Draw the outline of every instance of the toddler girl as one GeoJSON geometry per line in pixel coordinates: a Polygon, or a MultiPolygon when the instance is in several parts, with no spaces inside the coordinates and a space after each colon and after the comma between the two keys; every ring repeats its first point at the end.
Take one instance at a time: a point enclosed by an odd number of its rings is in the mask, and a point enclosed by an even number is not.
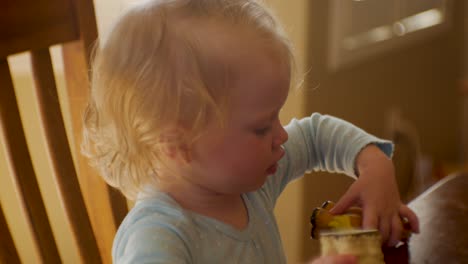
{"type": "MultiPolygon", "coordinates": [[[[119,228],[114,241],[112,256],[115,263],[282,263],[286,261],[273,211],[276,200],[288,183],[310,171],[324,170],[359,176],[335,207],[336,214],[355,204],[363,206],[365,228],[378,228],[386,241],[391,244],[398,241],[402,229],[400,217],[408,218],[417,232],[417,218],[399,199],[391,160],[392,144],[371,135],[345,121],[317,113],[299,120],[294,119],[286,128],[280,124],[279,113],[288,95],[294,62],[289,41],[274,16],[262,4],[252,0],[150,0],[133,7],[119,19],[97,53],[93,66],[91,97],[85,117],[85,139],[83,149],[108,183],[119,189],[128,197],[138,200],[119,228]]],[[[337,256],[334,261],[347,260],[337,256]]]]}

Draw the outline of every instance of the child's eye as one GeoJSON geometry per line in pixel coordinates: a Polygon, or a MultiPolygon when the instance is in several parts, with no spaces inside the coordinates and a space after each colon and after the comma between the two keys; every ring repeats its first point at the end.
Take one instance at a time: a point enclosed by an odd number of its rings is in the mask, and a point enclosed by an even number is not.
{"type": "Polygon", "coordinates": [[[254,133],[260,136],[264,136],[265,135],[270,131],[270,127],[268,126],[269,127],[260,128],[262,129],[257,129],[253,132],[256,132],[254,133]]]}

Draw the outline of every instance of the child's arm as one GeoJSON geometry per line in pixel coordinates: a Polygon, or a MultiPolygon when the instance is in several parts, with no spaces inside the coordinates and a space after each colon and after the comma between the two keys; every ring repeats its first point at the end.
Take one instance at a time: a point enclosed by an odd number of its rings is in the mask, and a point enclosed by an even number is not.
{"type": "Polygon", "coordinates": [[[392,161],[390,160],[393,150],[393,144],[389,141],[380,139],[341,119],[315,113],[311,116],[300,120],[293,120],[286,128],[289,138],[285,145],[286,154],[280,165],[280,169],[277,174],[269,179],[269,188],[274,201],[289,181],[302,175],[308,170],[344,173],[350,176],[357,177],[356,172],[360,175],[345,195],[339,202],[334,212],[339,213],[355,203],[364,207],[364,219],[365,227],[372,227],[380,229],[385,240],[391,233],[393,243],[401,229],[396,223],[400,213],[410,221],[413,231],[417,231],[417,219],[407,207],[401,204],[396,185],[392,161]]]}
{"type": "Polygon", "coordinates": [[[363,207],[363,228],[376,228],[380,230],[383,240],[388,242],[389,245],[394,245],[399,241],[402,231],[402,223],[401,218],[407,218],[414,232],[419,232],[418,220],[416,215],[405,205],[401,201],[399,195],[395,177],[394,167],[392,161],[378,148],[374,145],[369,145],[362,150],[358,155],[356,159],[356,170],[359,178],[354,182],[333,208],[331,213],[341,213],[349,207],[355,204],[358,204],[363,207]]]}
{"type": "Polygon", "coordinates": [[[285,150],[285,156],[280,160],[278,169],[276,174],[268,178],[267,183],[262,187],[273,208],[277,198],[289,182],[304,175],[308,171],[324,171],[340,173],[355,177],[355,159],[358,153],[367,145],[371,143],[377,144],[389,157],[392,153],[393,149],[393,145],[390,141],[382,140],[367,133],[361,129],[341,119],[330,116],[314,113],[310,117],[306,117],[299,120],[293,119],[285,128],[288,134],[289,139],[283,146],[285,150]]]}
{"type": "Polygon", "coordinates": [[[288,141],[284,145],[286,154],[280,162],[278,177],[273,177],[273,181],[281,181],[274,184],[279,186],[280,190],[286,186],[288,182],[303,175],[307,171],[324,171],[340,173],[355,177],[355,159],[358,153],[366,146],[371,143],[375,143],[390,157],[393,150],[393,144],[389,141],[380,139],[369,134],[348,122],[334,117],[315,113],[308,117],[298,120],[294,119],[285,128],[289,137],[288,141]]]}

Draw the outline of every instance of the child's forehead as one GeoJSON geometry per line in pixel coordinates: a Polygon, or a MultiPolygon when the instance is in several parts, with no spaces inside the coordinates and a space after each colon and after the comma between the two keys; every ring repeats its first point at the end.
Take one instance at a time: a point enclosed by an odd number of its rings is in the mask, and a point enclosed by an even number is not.
{"type": "MultiPolygon", "coordinates": [[[[234,100],[233,90],[239,90],[240,87],[247,89],[249,93],[262,87],[268,87],[273,88],[275,81],[289,87],[290,65],[285,53],[274,49],[266,44],[256,39],[247,37],[244,40],[241,33],[237,39],[236,34],[227,35],[226,38],[214,39],[212,43],[208,44],[205,51],[210,59],[204,61],[204,68],[208,70],[210,80],[216,79],[221,86],[230,87],[230,89],[226,90],[230,97],[234,100]],[[279,82],[278,79],[283,80],[279,82]]],[[[241,98],[238,100],[245,101],[245,93],[240,93],[241,98]]]]}
{"type": "Polygon", "coordinates": [[[186,30],[188,30],[190,35],[189,37],[196,39],[201,45],[215,51],[218,49],[222,49],[240,50],[245,49],[245,44],[248,42],[258,41],[246,26],[234,25],[221,20],[217,20],[215,17],[210,19],[200,19],[195,21],[187,26],[186,30]]]}
{"type": "Polygon", "coordinates": [[[268,58],[272,61],[277,61],[289,65],[289,54],[287,48],[278,40],[274,36],[267,37],[263,36],[256,30],[248,26],[240,24],[231,24],[217,21],[216,19],[201,21],[199,25],[192,25],[199,27],[193,29],[192,33],[200,50],[201,55],[211,59],[210,61],[217,67],[221,64],[227,64],[231,67],[243,67],[244,63],[249,63],[259,59],[259,57],[268,58]]]}
{"type": "Polygon", "coordinates": [[[236,25],[228,25],[207,21],[196,36],[201,44],[202,66],[208,73],[209,83],[214,84],[227,85],[230,89],[222,89],[229,98],[230,114],[236,115],[245,111],[255,111],[261,113],[266,110],[270,113],[272,109],[278,108],[289,88],[290,63],[286,48],[281,46],[279,41],[263,39],[255,34],[255,30],[236,25]]]}

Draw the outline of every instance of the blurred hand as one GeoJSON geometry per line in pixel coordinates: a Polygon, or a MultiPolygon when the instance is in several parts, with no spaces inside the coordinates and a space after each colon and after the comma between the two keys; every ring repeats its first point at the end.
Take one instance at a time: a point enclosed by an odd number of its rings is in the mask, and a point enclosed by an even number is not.
{"type": "Polygon", "coordinates": [[[323,256],[315,259],[308,263],[311,264],[355,264],[357,263],[357,259],[355,256],[351,255],[337,255],[333,256],[323,256]]]}
{"type": "Polygon", "coordinates": [[[419,233],[419,225],[417,217],[412,210],[401,202],[396,182],[393,162],[375,145],[369,145],[362,150],[356,159],[356,166],[359,174],[358,179],[354,182],[331,210],[330,212],[334,214],[340,214],[353,205],[361,206],[363,210],[363,228],[368,229],[378,229],[381,234],[383,242],[390,246],[394,246],[400,241],[403,228],[401,218],[407,218],[413,232],[419,233]]]}

